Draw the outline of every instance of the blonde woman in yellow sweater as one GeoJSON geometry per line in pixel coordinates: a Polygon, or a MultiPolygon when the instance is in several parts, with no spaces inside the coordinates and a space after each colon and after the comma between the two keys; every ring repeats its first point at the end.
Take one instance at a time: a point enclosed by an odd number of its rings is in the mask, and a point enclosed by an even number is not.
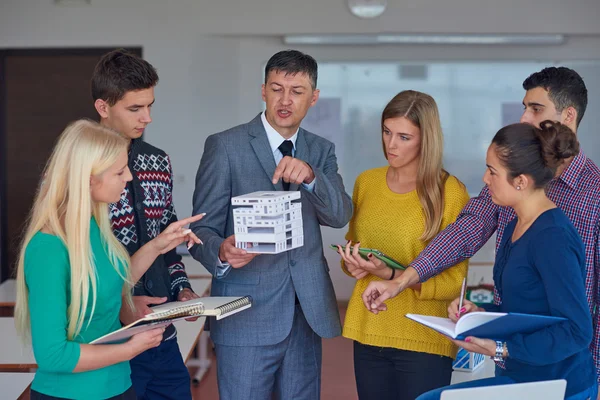
{"type": "Polygon", "coordinates": [[[381,124],[384,155],[390,165],[363,172],[356,180],[353,195],[354,212],[346,238],[350,242],[344,247],[337,246],[342,259],[342,269],[357,280],[346,314],[343,335],[354,340],[354,367],[359,399],[395,400],[404,399],[413,400],[420,394],[451,383],[452,361],[458,349],[445,337],[404,317],[408,313],[413,313],[447,317],[447,305],[459,295],[462,282],[468,272],[466,261],[421,284],[415,286],[387,302],[387,311],[377,314],[370,313],[364,306],[361,295],[370,281],[397,277],[401,270],[393,270],[371,255],[365,260],[357,253],[358,247],[376,248],[405,265],[417,257],[429,241],[443,228],[454,221],[468,200],[468,195],[462,183],[442,169],[443,139],[437,106],[433,98],[426,94],[414,91],[403,91],[394,97],[383,110],[381,124]]]}

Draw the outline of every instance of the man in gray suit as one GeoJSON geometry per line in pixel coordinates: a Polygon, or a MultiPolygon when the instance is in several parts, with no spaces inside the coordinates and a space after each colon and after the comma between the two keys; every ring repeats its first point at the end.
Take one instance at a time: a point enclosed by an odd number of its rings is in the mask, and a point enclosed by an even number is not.
{"type": "Polygon", "coordinates": [[[202,263],[213,275],[212,296],[253,296],[253,307],[247,311],[220,321],[211,321],[211,337],[215,344],[220,398],[224,400],[249,399],[271,400],[274,393],[278,399],[312,400],[320,398],[321,338],[337,337],[341,332],[340,320],[335,295],[323,251],[320,225],[341,228],[347,224],[352,214],[352,200],[346,193],[338,169],[333,143],[299,127],[307,112],[318,100],[316,61],[310,56],[294,50],[278,52],[269,60],[265,69],[265,82],[262,86],[262,97],[266,104],[266,111],[247,123],[207,137],[197,176],[193,200],[194,214],[206,212],[206,217],[190,227],[205,244],[191,248],[192,256],[202,263]],[[253,192],[275,190],[301,191],[304,238],[303,247],[274,255],[248,253],[235,247],[231,197],[253,192]]]}

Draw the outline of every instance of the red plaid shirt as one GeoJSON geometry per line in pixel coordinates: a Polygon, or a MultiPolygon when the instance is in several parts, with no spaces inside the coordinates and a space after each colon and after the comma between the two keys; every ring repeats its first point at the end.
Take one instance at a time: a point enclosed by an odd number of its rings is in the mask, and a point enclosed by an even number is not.
{"type": "MultiPolygon", "coordinates": [[[[594,314],[600,292],[597,276],[600,271],[600,169],[581,152],[557,179],[552,180],[547,187],[547,195],[569,218],[579,233],[585,246],[586,262],[586,274],[585,289],[590,311],[593,315],[594,327],[594,336],[590,347],[597,369],[600,383],[600,313],[594,314]]],[[[446,269],[474,255],[488,240],[497,229],[496,250],[501,242],[504,231],[509,222],[517,216],[512,208],[496,206],[493,202],[486,186],[478,196],[471,199],[458,217],[456,221],[435,237],[411,265],[417,271],[422,282],[436,275],[446,269]]],[[[495,304],[500,304],[501,298],[495,289],[494,298],[495,304]]]]}

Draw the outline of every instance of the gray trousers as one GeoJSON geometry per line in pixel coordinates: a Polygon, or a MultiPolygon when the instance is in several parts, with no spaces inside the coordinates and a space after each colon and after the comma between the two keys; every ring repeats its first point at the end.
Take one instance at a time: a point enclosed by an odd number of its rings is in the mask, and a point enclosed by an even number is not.
{"type": "Polygon", "coordinates": [[[289,400],[320,400],[322,348],[321,338],[310,328],[300,307],[297,303],[295,311],[294,320],[290,334],[281,342],[274,345],[262,346],[235,346],[215,345],[217,364],[217,374],[220,400],[289,400]]]}

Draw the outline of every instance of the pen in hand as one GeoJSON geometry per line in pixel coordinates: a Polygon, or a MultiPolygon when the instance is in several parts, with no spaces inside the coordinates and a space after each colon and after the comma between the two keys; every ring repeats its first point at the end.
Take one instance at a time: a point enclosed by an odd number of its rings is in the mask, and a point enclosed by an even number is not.
{"type": "Polygon", "coordinates": [[[463,280],[460,294],[459,303],[458,307],[457,318],[460,318],[461,314],[464,312],[463,307],[463,301],[465,296],[466,282],[466,276],[463,280]]]}

